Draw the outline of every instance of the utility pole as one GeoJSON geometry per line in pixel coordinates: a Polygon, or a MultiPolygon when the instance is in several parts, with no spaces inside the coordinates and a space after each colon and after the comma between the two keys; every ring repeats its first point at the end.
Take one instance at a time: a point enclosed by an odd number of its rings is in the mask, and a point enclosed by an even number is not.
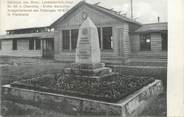
{"type": "Polygon", "coordinates": [[[131,0],[131,19],[133,19],[133,0],[131,0]]]}
{"type": "Polygon", "coordinates": [[[158,18],[158,24],[160,21],[160,17],[158,15],[157,20],[158,18]]]}

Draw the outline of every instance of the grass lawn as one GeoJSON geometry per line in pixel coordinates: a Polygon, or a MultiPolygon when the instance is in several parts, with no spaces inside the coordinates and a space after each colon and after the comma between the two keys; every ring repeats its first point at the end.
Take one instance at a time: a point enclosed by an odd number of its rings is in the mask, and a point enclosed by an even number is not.
{"type": "Polygon", "coordinates": [[[40,76],[46,75],[50,75],[60,73],[62,73],[63,68],[66,66],[68,66],[68,64],[60,63],[51,63],[47,64],[34,64],[26,65],[10,66],[5,66],[1,67],[1,82],[2,84],[6,84],[14,81],[22,79],[26,79],[40,76]]]}
{"type": "Polygon", "coordinates": [[[29,105],[21,104],[10,101],[4,100],[2,103],[2,113],[3,117],[68,117],[69,115],[68,116],[62,113],[56,112],[50,110],[42,109],[29,105]]]}
{"type": "MultiPolygon", "coordinates": [[[[0,68],[1,70],[0,79],[1,77],[1,85],[6,84],[17,80],[31,78],[39,76],[53,76],[53,74],[61,73],[64,67],[68,66],[68,64],[66,63],[51,63],[47,64],[30,64],[26,65],[22,64],[17,66],[3,66],[0,68]]],[[[65,114],[52,111],[44,109],[37,108],[30,105],[17,104],[17,103],[5,100],[2,100],[1,104],[2,104],[1,108],[2,112],[1,112],[4,116],[9,117],[54,117],[67,117],[70,115],[65,115],[65,114]]],[[[162,93],[164,94],[159,95],[158,98],[151,103],[150,106],[143,111],[140,116],[147,116],[145,117],[154,116],[158,116],[163,117],[161,116],[166,116],[166,93],[162,93]]]]}
{"type": "MultiPolygon", "coordinates": [[[[30,105],[20,104],[10,101],[5,100],[3,101],[2,102],[2,115],[5,117],[74,117],[77,115],[69,115],[62,113],[56,112],[51,110],[41,109],[30,105]]],[[[160,94],[157,99],[153,100],[154,101],[150,103],[150,105],[138,116],[143,117],[166,117],[166,97],[165,93],[161,94],[160,94]]]]}
{"type": "Polygon", "coordinates": [[[167,107],[166,109],[167,105],[166,103],[167,103],[166,97],[167,97],[165,92],[161,94],[149,104],[147,108],[145,108],[145,109],[140,115],[140,116],[149,117],[154,117],[152,116],[159,117],[166,117],[167,107]]]}

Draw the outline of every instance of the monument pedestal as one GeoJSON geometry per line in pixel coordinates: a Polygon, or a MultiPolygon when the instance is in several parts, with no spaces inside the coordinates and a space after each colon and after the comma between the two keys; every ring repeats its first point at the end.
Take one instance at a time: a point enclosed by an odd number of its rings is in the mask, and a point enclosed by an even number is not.
{"type": "Polygon", "coordinates": [[[70,68],[65,68],[64,71],[64,77],[77,78],[85,78],[86,80],[89,79],[94,79],[98,80],[106,78],[112,77],[117,75],[117,73],[113,73],[111,68],[105,67],[105,64],[104,63],[88,64],[79,64],[75,63],[73,64],[72,64],[70,68]]]}

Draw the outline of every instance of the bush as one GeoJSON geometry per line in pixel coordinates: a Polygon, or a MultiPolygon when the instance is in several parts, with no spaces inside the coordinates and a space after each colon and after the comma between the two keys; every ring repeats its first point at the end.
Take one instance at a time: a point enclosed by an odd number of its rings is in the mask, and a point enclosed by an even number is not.
{"type": "Polygon", "coordinates": [[[17,87],[25,88],[42,91],[47,92],[58,93],[76,96],[93,99],[106,101],[111,102],[116,102],[134,92],[146,85],[154,81],[154,79],[153,78],[143,77],[130,76],[122,75],[117,75],[117,74],[108,78],[100,79],[100,81],[89,78],[84,77],[86,78],[62,77],[55,77],[57,78],[50,77],[46,77],[30,79],[16,82],[15,82],[10,85],[17,87]]]}
{"type": "Polygon", "coordinates": [[[122,75],[130,75],[139,76],[154,77],[156,79],[162,80],[164,88],[166,89],[167,87],[167,67],[151,66],[111,66],[111,67],[115,73],[116,72],[117,72],[121,74],[122,75]]]}

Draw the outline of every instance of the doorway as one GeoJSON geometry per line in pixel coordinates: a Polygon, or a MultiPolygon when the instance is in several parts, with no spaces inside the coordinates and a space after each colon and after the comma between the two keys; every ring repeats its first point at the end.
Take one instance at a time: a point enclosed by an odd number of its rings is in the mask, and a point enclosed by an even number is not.
{"type": "Polygon", "coordinates": [[[42,56],[45,58],[54,58],[54,39],[52,38],[46,38],[48,39],[43,39],[42,42],[42,56]]]}

